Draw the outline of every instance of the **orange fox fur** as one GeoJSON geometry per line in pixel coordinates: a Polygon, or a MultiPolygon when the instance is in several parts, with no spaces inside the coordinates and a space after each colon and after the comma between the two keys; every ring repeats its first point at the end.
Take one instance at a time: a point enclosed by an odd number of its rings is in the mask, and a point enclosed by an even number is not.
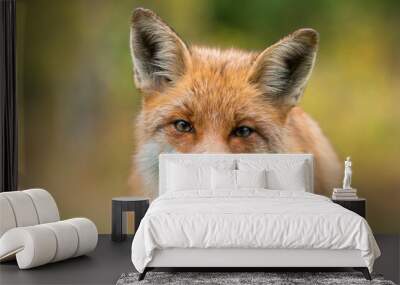
{"type": "Polygon", "coordinates": [[[131,49],[134,66],[134,77],[137,88],[144,94],[142,108],[138,117],[136,128],[137,148],[134,163],[132,181],[140,179],[147,192],[157,191],[158,173],[158,155],[162,152],[201,153],[313,153],[315,160],[315,193],[327,194],[339,183],[340,167],[336,154],[316,122],[297,105],[301,97],[314,63],[318,42],[318,35],[313,29],[302,29],[297,31],[260,53],[240,51],[235,49],[223,50],[186,45],[170,27],[151,11],[139,8],[133,12],[131,36],[131,49]]]}

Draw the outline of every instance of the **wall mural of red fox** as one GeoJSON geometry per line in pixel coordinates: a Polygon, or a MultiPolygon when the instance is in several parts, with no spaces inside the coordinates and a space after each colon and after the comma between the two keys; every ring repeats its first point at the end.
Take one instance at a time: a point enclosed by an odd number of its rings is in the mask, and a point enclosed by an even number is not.
{"type": "Polygon", "coordinates": [[[248,52],[235,49],[224,50],[187,45],[172,28],[165,23],[153,12],[146,9],[138,8],[133,11],[130,43],[134,69],[134,79],[136,86],[143,95],[142,109],[137,119],[136,132],[137,146],[132,177],[135,181],[139,178],[147,193],[157,194],[158,184],[158,155],[163,152],[192,153],[313,153],[315,160],[315,193],[328,195],[333,187],[339,185],[341,167],[334,150],[316,122],[298,106],[315,61],[318,44],[318,33],[312,29],[299,29],[261,52],[248,52]]]}

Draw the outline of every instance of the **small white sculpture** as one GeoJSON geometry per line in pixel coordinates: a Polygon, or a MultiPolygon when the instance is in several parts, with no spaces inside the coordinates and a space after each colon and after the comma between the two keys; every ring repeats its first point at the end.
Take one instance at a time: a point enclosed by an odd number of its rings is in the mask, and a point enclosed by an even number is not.
{"type": "Polygon", "coordinates": [[[351,185],[352,173],[352,165],[351,158],[349,157],[347,157],[345,163],[344,175],[343,184],[343,189],[348,189],[346,190],[352,189],[351,185]]]}

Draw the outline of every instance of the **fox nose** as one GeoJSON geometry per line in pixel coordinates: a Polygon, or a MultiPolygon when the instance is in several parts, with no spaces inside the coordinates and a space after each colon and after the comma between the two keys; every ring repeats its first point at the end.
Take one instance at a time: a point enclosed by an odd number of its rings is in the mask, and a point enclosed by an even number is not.
{"type": "Polygon", "coordinates": [[[227,144],[220,139],[217,139],[213,137],[211,138],[207,138],[197,145],[195,149],[195,153],[230,153],[230,150],[227,144]]]}

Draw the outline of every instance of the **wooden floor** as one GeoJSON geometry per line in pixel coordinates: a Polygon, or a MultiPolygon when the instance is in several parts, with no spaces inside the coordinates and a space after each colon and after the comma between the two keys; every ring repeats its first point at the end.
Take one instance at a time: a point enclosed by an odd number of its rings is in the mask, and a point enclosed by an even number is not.
{"type": "MultiPolygon", "coordinates": [[[[11,262],[0,264],[0,285],[23,284],[115,284],[121,274],[125,272],[130,272],[135,271],[130,259],[130,253],[131,239],[118,243],[112,242],[109,235],[100,235],[98,245],[95,251],[88,255],[28,270],[19,270],[15,262],[11,262]]],[[[376,235],[377,241],[382,252],[382,256],[375,263],[374,271],[378,273],[384,274],[385,278],[393,281],[399,284],[400,274],[400,237],[397,235],[376,235]]]]}

